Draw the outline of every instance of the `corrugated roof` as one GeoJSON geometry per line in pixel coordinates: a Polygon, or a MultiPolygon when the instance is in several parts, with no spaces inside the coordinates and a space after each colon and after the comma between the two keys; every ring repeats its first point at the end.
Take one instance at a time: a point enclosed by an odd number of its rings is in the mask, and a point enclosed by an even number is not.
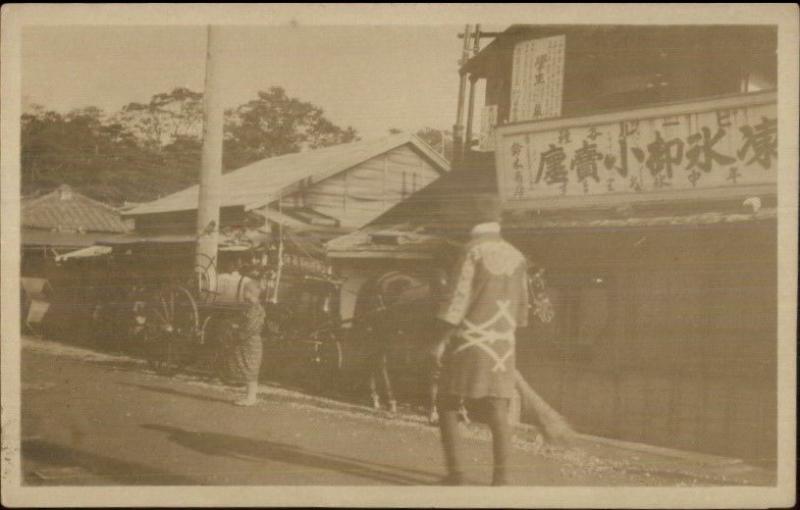
{"type": "MultiPolygon", "coordinates": [[[[262,160],[223,175],[222,180],[221,207],[234,206],[243,206],[248,210],[263,206],[294,190],[304,179],[308,185],[323,180],[371,158],[403,145],[410,144],[443,172],[449,169],[447,161],[414,135],[400,134],[372,140],[349,143],[298,153],[294,153],[262,160]]],[[[163,198],[134,208],[123,213],[127,215],[139,215],[190,210],[197,209],[199,187],[196,185],[163,198]]]]}
{"type": "Polygon", "coordinates": [[[50,231],[73,232],[91,232],[122,233],[128,230],[119,213],[112,207],[89,198],[74,191],[67,186],[62,186],[55,191],[36,198],[27,199],[22,202],[21,221],[22,227],[40,229],[50,231]]]}

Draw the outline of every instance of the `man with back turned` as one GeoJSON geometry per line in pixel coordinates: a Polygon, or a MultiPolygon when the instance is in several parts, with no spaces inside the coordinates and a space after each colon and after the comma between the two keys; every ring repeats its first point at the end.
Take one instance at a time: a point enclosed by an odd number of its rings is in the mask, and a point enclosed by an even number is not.
{"type": "Polygon", "coordinates": [[[448,474],[443,483],[449,485],[462,485],[464,481],[458,442],[459,407],[462,399],[475,420],[488,424],[492,432],[494,465],[492,484],[499,486],[508,484],[507,462],[510,450],[509,404],[515,389],[515,330],[528,324],[527,264],[524,256],[500,236],[501,202],[494,194],[477,194],[471,198],[472,226],[469,242],[465,246],[450,282],[447,297],[438,314],[442,329],[432,350],[433,361],[441,368],[438,402],[440,429],[448,474]]]}

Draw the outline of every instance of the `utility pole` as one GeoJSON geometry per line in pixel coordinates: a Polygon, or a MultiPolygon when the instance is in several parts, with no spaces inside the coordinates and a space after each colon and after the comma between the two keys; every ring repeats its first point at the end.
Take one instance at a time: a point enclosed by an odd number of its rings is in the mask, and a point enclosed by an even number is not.
{"type": "Polygon", "coordinates": [[[195,264],[196,268],[206,267],[211,264],[215,274],[217,260],[220,217],[223,133],[224,112],[221,95],[222,87],[219,70],[219,28],[208,25],[207,30],[207,49],[205,75],[203,124],[203,141],[198,202],[197,229],[197,238],[195,264]]]}
{"type": "Polygon", "coordinates": [[[466,73],[462,70],[469,58],[470,48],[470,38],[471,24],[465,26],[463,37],[464,41],[462,51],[462,56],[459,62],[459,72],[460,76],[456,122],[453,128],[453,147],[454,151],[453,156],[452,168],[457,168],[461,165],[463,146],[463,114],[464,98],[467,78],[466,73]]]}
{"type": "MultiPolygon", "coordinates": [[[[467,114],[466,134],[464,146],[463,150],[465,154],[471,151],[473,134],[474,104],[475,99],[476,85],[478,78],[473,72],[469,78],[469,88],[467,114]]],[[[476,24],[473,36],[474,43],[473,50],[473,56],[477,55],[480,50],[480,38],[481,34],[480,29],[480,24],[476,24]]]]}

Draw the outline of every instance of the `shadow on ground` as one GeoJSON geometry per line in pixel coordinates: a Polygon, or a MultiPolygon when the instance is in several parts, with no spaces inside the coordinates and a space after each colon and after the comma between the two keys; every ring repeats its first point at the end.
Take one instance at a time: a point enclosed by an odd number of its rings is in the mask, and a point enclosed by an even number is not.
{"type": "Polygon", "coordinates": [[[218,433],[188,431],[177,427],[155,424],[144,424],[143,428],[167,433],[170,440],[186,448],[192,449],[206,455],[223,456],[255,462],[272,461],[287,463],[308,468],[334,471],[389,484],[404,485],[428,485],[436,478],[434,474],[416,470],[402,468],[319,452],[312,452],[296,446],[265,440],[259,440],[218,433]]]}
{"type": "Polygon", "coordinates": [[[22,449],[24,479],[25,485],[96,485],[98,479],[118,485],[199,485],[198,481],[188,477],[145,466],[87,452],[41,440],[31,440],[23,442],[22,449]],[[71,475],[44,480],[38,477],[36,472],[54,468],[77,468],[71,475]]]}

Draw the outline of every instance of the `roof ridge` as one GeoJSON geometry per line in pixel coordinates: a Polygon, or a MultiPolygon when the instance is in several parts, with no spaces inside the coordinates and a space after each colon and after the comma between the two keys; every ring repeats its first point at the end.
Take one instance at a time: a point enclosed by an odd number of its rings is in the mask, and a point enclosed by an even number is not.
{"type": "MultiPolygon", "coordinates": [[[[284,182],[274,182],[274,189],[269,190],[256,200],[245,202],[246,197],[242,197],[242,203],[229,205],[242,205],[249,209],[256,208],[273,201],[289,192],[299,181],[309,178],[315,181],[320,181],[337,174],[359,163],[403,145],[410,143],[419,155],[427,159],[442,173],[449,171],[449,163],[422,140],[411,133],[402,133],[385,135],[380,137],[338,144],[302,152],[296,152],[262,159],[236,169],[223,175],[223,186],[243,185],[242,181],[250,179],[258,179],[258,173],[268,170],[277,163],[285,164],[294,159],[313,158],[312,169],[300,172],[289,167],[271,168],[284,178],[284,182]],[[330,167],[318,168],[323,163],[318,160],[326,155],[332,156],[330,167]],[[293,170],[299,172],[289,176],[293,170]],[[339,153],[336,157],[331,155],[339,153]]],[[[120,212],[127,216],[186,210],[194,210],[198,207],[190,198],[187,205],[175,204],[170,206],[170,201],[179,201],[200,187],[195,184],[161,198],[120,212]]]]}

